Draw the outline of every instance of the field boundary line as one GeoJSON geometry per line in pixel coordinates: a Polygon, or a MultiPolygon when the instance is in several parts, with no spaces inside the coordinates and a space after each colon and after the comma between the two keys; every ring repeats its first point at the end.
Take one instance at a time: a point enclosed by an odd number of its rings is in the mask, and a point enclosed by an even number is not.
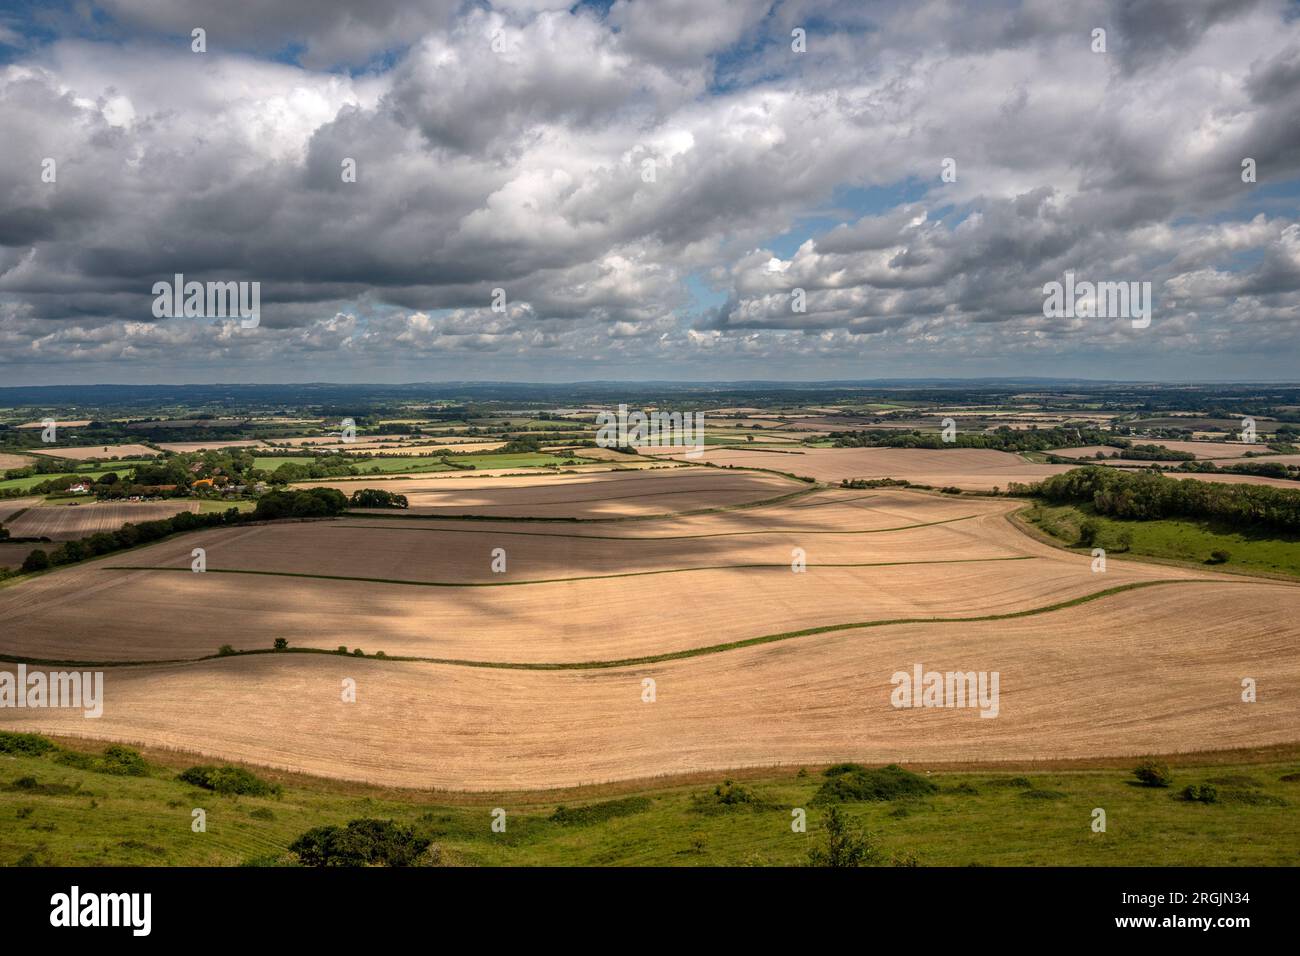
{"type": "MultiPolygon", "coordinates": [[[[270,576],[442,588],[481,588],[538,585],[614,579],[667,574],[725,570],[790,569],[790,563],[760,563],[660,569],[561,578],[506,581],[466,582],[427,581],[320,574],[314,573],[243,569],[208,568],[204,573],[270,576]]],[[[959,564],[1028,560],[1040,560],[1040,556],[1024,555],[983,558],[949,559],[862,563],[831,563],[807,564],[807,568],[853,568],[959,564]]],[[[107,566],[99,569],[103,571],[147,571],[181,573],[194,573],[190,568],[163,566],[107,566]]]]}

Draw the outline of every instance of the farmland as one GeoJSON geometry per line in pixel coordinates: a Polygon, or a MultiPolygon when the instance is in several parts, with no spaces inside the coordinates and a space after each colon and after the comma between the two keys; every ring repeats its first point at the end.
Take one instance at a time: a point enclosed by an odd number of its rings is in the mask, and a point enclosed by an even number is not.
{"type": "MultiPolygon", "coordinates": [[[[818,488],[766,473],[688,468],[670,471],[491,479],[436,478],[421,513],[358,514],[330,521],[211,530],[88,562],[0,591],[5,654],[48,660],[136,662],[109,672],[115,707],[96,723],[95,734],[352,780],[461,790],[543,788],[764,764],[866,760],[1039,760],[1289,742],[1298,728],[1283,700],[1300,689],[1295,586],[1113,558],[1103,575],[1079,557],[1026,537],[1006,519],[1015,501],[940,496],[907,490],[818,488]],[[914,663],[1001,672],[1005,697],[998,721],[950,710],[915,716],[889,706],[889,675],[914,663]],[[1246,709],[1233,691],[1247,666],[1267,674],[1275,697],[1246,709]],[[223,642],[240,651],[264,651],[276,637],[317,653],[245,654],[207,660],[223,642]],[[326,691],[346,677],[367,691],[351,706],[326,691]],[[499,511],[553,512],[550,521],[492,520],[499,511]],[[1093,703],[1088,716],[1061,704],[1060,686],[1093,703]],[[190,548],[208,553],[208,574],[190,572],[190,548]],[[639,698],[646,677],[659,686],[653,707],[639,698]],[[807,571],[790,573],[795,548],[806,554],[807,571]],[[254,719],[234,725],[221,717],[232,707],[254,719]],[[493,548],[505,549],[507,570],[493,571],[493,548]],[[339,646],[361,649],[368,657],[330,655],[339,646]],[[1151,637],[1159,633],[1164,652],[1153,658],[1151,637]],[[1166,677],[1150,688],[1153,667],[1166,677]],[[171,625],[181,607],[187,626],[171,625]]],[[[15,729],[84,733],[80,716],[25,711],[5,719],[15,729]]]]}
{"type": "MultiPolygon", "coordinates": [[[[1260,760],[1258,803],[1216,807],[1222,838],[1255,825],[1296,846],[1280,809],[1300,724],[1291,702],[1300,691],[1300,590],[1294,541],[1261,529],[1097,518],[1103,565],[1077,539],[1089,508],[1006,495],[1007,489],[1071,470],[1046,457],[1112,446],[1062,443],[1029,455],[975,447],[831,447],[830,431],[934,421],[918,404],[855,402],[851,415],[830,405],[746,411],[745,428],[710,426],[709,449],[696,458],[662,446],[635,454],[527,439],[551,431],[592,434],[589,421],[478,414],[449,431],[394,415],[417,435],[293,435],[205,441],[190,430],[152,463],[82,464],[79,479],[112,470],[129,489],[135,467],[171,484],[216,475],[232,489],[157,501],[14,497],[0,515],[12,536],[74,540],[176,512],[253,511],[261,494],[372,490],[402,496],[401,507],[340,507],[335,517],[228,523],[123,548],[0,582],[0,671],[86,665],[105,670],[106,710],[93,723],[71,709],[0,710],[0,730],[44,733],[92,752],[110,741],[144,749],[155,768],[143,779],[112,783],[113,798],[147,821],[176,796],[175,761],[235,761],[286,782],[288,795],[256,819],[241,811],[208,850],[134,838],[116,806],[101,816],[119,840],[85,847],[16,835],[14,859],[146,862],[133,847],[146,843],[151,860],[230,863],[281,859],[294,836],[309,826],[348,819],[353,795],[379,787],[396,815],[438,832],[450,862],[780,863],[802,861],[808,849],[752,828],[764,815],[694,818],[700,789],[733,774],[772,805],[813,798],[820,768],[842,760],[921,767],[942,785],[933,799],[903,808],[852,808],[895,849],[932,862],[1066,862],[1077,845],[1064,810],[1099,793],[1140,823],[1101,861],[1269,861],[1268,851],[1168,838],[1195,807],[1128,788],[1121,770],[1145,754],[1224,755],[1211,774],[1228,780],[1260,760]],[[916,669],[1000,676],[995,721],[976,708],[900,709],[893,696],[897,675],[916,669]],[[1029,806],[1018,790],[989,782],[1019,767],[1059,802],[1031,808],[1048,841],[1007,839],[990,817],[1029,806]],[[612,794],[651,808],[573,834],[550,819],[556,803],[598,801],[612,794]],[[468,834],[473,807],[509,800],[524,838],[506,848],[468,834]],[[1242,677],[1260,680],[1258,700],[1242,702],[1242,677]],[[1200,551],[1230,550],[1227,564],[1207,563],[1200,551]]],[[[99,777],[46,757],[25,768],[43,783],[108,793],[99,777]]],[[[1160,439],[1215,462],[1240,461],[1239,443],[1160,439]]],[[[81,812],[49,796],[34,804],[60,832],[81,812]]],[[[1243,474],[1166,472],[1170,477],[1295,486],[1243,474]]],[[[0,544],[12,567],[35,546],[0,544]]],[[[36,473],[13,486],[31,488],[51,476],[36,473]]]]}
{"type": "Polygon", "coordinates": [[[198,512],[199,502],[191,500],[176,500],[155,502],[87,502],[79,504],[28,508],[15,520],[9,520],[6,525],[14,537],[47,537],[54,541],[60,541],[86,537],[97,532],[115,530],[127,522],[140,522],[166,517],[183,512],[198,512]]]}

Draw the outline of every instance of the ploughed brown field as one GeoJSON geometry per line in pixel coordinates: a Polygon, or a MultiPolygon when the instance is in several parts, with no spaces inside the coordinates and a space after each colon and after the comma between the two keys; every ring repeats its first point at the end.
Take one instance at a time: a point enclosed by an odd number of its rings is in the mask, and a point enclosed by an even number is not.
{"type": "Polygon", "coordinates": [[[193,533],[0,587],[0,656],[40,660],[133,662],[106,668],[104,717],[59,710],[0,710],[0,727],[171,746],[212,756],[398,786],[480,789],[548,787],[751,765],[861,760],[968,761],[1119,755],[1270,744],[1300,740],[1300,586],[1199,570],[1150,565],[1111,556],[1103,573],[1090,560],[1028,538],[1006,519],[1017,500],[949,497],[907,490],[815,488],[778,475],[687,467],[669,471],[442,479],[427,491],[430,513],[376,512],[329,520],[251,525],[193,533]],[[916,664],[937,671],[998,671],[999,714],[986,720],[974,709],[894,709],[890,676],[916,664]],[[281,636],[294,648],[353,648],[423,661],[295,653],[210,658],[220,645],[266,651],[281,636]],[[589,499],[604,503],[592,520],[504,520],[498,512],[561,510],[589,517],[589,499]],[[1259,702],[1240,702],[1242,677],[1259,680],[1259,702]],[[206,550],[208,573],[189,570],[195,546],[206,550]],[[357,681],[356,703],[340,700],[345,678],[357,681]],[[646,678],[655,680],[655,702],[642,702],[646,678]],[[491,568],[496,548],[505,551],[506,572],[491,568]]]}
{"type": "Polygon", "coordinates": [[[146,502],[97,502],[89,500],[73,505],[55,505],[40,507],[30,507],[6,525],[13,537],[47,537],[54,541],[78,539],[103,531],[115,531],[128,522],[136,523],[170,517],[183,512],[198,512],[199,502],[189,499],[179,499],[172,501],[146,502]]]}

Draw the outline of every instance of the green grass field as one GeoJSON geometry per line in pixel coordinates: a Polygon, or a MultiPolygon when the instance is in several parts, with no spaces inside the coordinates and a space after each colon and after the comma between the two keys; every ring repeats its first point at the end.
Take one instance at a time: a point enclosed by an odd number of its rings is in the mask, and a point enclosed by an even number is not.
{"type": "Polygon", "coordinates": [[[1080,525],[1090,517],[1101,527],[1095,546],[1116,551],[1122,533],[1126,531],[1132,536],[1130,554],[1191,563],[1205,563],[1214,550],[1226,551],[1232,557],[1219,568],[1300,576],[1300,537],[1269,532],[1234,529],[1215,522],[1186,519],[1167,519],[1148,521],[1119,520],[1096,515],[1091,506],[1038,504],[1018,514],[1021,518],[1063,544],[1073,547],[1078,542],[1080,525]]]}
{"type": "MultiPolygon", "coordinates": [[[[701,776],[685,783],[597,788],[578,793],[469,795],[387,790],[251,769],[285,788],[278,798],[221,796],[175,780],[178,772],[203,760],[167,753],[149,754],[146,776],[114,776],[62,764],[57,752],[37,757],[0,754],[0,865],[223,865],[293,861],[286,847],[306,829],[366,817],[396,820],[435,840],[447,865],[800,865],[822,841],[826,807],[813,801],[823,778],[817,769],[749,772],[733,776],[756,802],[720,806],[708,797],[728,774],[701,776]],[[574,807],[619,800],[586,824],[550,820],[557,806],[574,807]],[[491,810],[506,809],[506,833],[491,832],[491,810]],[[191,832],[192,809],[206,810],[207,832],[191,832]],[[807,833],[792,832],[794,808],[807,811],[807,833]]],[[[886,857],[914,854],[921,865],[1292,865],[1300,852],[1300,782],[1280,779],[1300,771],[1300,750],[1262,753],[1265,762],[1243,764],[1224,754],[1198,767],[1194,758],[1173,758],[1174,786],[1163,790],[1137,786],[1124,761],[1100,769],[978,770],[927,774],[940,790],[928,796],[841,805],[849,817],[877,838],[886,857]],[[1182,787],[1215,781],[1220,801],[1203,805],[1177,799],[1182,787]],[[1106,832],[1092,832],[1095,807],[1106,810],[1106,832]]],[[[67,746],[98,753],[98,745],[66,741],[67,746]]]]}
{"type": "Polygon", "coordinates": [[[74,477],[82,479],[97,479],[108,472],[112,471],[122,474],[122,469],[115,467],[105,467],[101,465],[91,469],[57,473],[36,475],[24,478],[0,480],[0,490],[17,488],[22,490],[26,490],[50,480],[62,477],[74,477]]]}

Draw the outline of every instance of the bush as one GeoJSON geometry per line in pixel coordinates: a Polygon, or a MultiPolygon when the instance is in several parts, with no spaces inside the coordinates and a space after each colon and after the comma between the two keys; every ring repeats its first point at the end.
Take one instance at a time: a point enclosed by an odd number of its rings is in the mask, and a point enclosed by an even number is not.
{"type": "Polygon", "coordinates": [[[115,775],[140,776],[146,776],[148,769],[147,764],[138,752],[130,748],[118,745],[112,745],[105,749],[99,763],[99,772],[115,775]]]}
{"type": "Polygon", "coordinates": [[[756,810],[764,808],[766,804],[750,790],[729,779],[716,786],[711,792],[694,794],[691,799],[693,811],[706,813],[715,813],[743,807],[756,810]]]}
{"type": "Polygon", "coordinates": [[[1143,786],[1154,787],[1169,787],[1172,782],[1172,775],[1167,765],[1156,761],[1150,758],[1146,758],[1133,770],[1133,774],[1143,786]]]}
{"type": "Polygon", "coordinates": [[[231,644],[223,644],[218,650],[218,656],[232,656],[237,653],[231,644]]]}
{"type": "Polygon", "coordinates": [[[1218,791],[1214,785],[1206,783],[1198,785],[1187,785],[1180,794],[1180,799],[1190,802],[1215,803],[1218,799],[1218,791]]]}
{"type": "Polygon", "coordinates": [[[273,649],[277,651],[282,651],[287,650],[289,645],[287,639],[282,637],[274,639],[273,645],[273,649]]]}
{"type": "Polygon", "coordinates": [[[313,828],[294,841],[289,848],[305,866],[323,867],[380,865],[387,866],[411,866],[431,844],[431,839],[418,837],[410,827],[399,825],[390,820],[358,819],[349,822],[346,827],[328,826],[313,828]]]}
{"type": "Polygon", "coordinates": [[[56,749],[56,745],[48,739],[36,734],[7,732],[0,731],[0,753],[23,756],[39,756],[56,749]]]}
{"type": "Polygon", "coordinates": [[[1099,522],[1089,517],[1082,522],[1079,529],[1078,542],[1078,546],[1085,547],[1091,547],[1095,544],[1101,529],[1099,522]]]}
{"type": "Polygon", "coordinates": [[[852,802],[863,801],[886,801],[906,797],[924,796],[937,792],[939,788],[935,783],[893,764],[877,769],[870,769],[854,764],[842,764],[828,769],[823,775],[828,778],[821,786],[813,799],[814,803],[852,802]]]}
{"type": "Polygon", "coordinates": [[[39,549],[35,549],[26,556],[21,567],[22,571],[28,573],[46,570],[52,565],[48,554],[43,550],[39,549]]]}
{"type": "Polygon", "coordinates": [[[564,826],[577,826],[600,822],[619,817],[631,815],[648,810],[651,806],[651,799],[644,797],[628,797],[620,799],[611,800],[574,808],[568,808],[562,805],[557,807],[550,817],[551,821],[564,826]]]}
{"type": "Polygon", "coordinates": [[[1217,564],[1227,563],[1231,557],[1230,552],[1217,549],[1211,552],[1208,563],[1217,564]]]}
{"type": "Polygon", "coordinates": [[[231,766],[212,766],[208,765],[191,767],[177,776],[178,781],[226,795],[260,796],[279,796],[282,790],[280,786],[263,780],[245,769],[231,766]]]}
{"type": "Polygon", "coordinates": [[[843,816],[839,808],[831,806],[825,826],[826,846],[810,850],[808,856],[808,866],[845,868],[867,866],[880,862],[882,854],[873,837],[867,832],[853,827],[843,816]]]}

